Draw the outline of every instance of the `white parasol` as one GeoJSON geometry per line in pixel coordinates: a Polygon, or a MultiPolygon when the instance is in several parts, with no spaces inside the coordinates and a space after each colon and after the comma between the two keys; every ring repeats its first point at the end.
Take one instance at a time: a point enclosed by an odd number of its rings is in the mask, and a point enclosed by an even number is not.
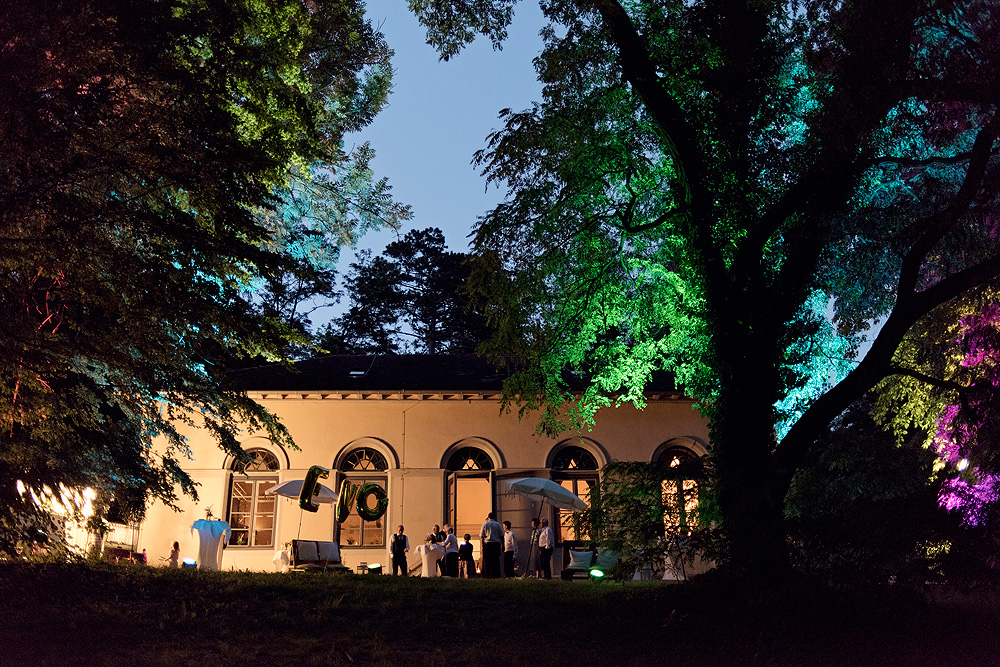
{"type": "MultiPolygon", "coordinates": [[[[301,493],[303,484],[306,480],[291,480],[265,490],[265,495],[276,495],[293,499],[298,499],[301,493]]],[[[318,493],[312,496],[313,501],[317,503],[331,504],[336,503],[338,496],[333,490],[317,481],[315,489],[318,493]]],[[[302,510],[300,507],[300,517],[297,535],[297,539],[301,534],[302,510]]]]}
{"type": "MultiPolygon", "coordinates": [[[[265,491],[266,495],[271,494],[296,499],[300,497],[302,486],[305,480],[290,480],[265,491]]],[[[337,500],[337,494],[330,488],[322,484],[317,482],[319,493],[311,497],[317,503],[335,503],[337,500]]]]}
{"type": "MultiPolygon", "coordinates": [[[[518,478],[504,482],[505,486],[511,491],[521,494],[533,500],[539,500],[542,504],[539,511],[539,516],[543,515],[542,510],[546,501],[555,507],[575,512],[582,511],[588,508],[588,504],[576,495],[556,482],[546,478],[530,478],[518,478]]],[[[528,562],[530,565],[534,546],[534,539],[529,546],[528,562]]],[[[527,568],[524,577],[529,575],[527,568]]]]}
{"type": "Polygon", "coordinates": [[[559,508],[574,511],[582,511],[588,509],[588,504],[580,498],[556,482],[545,478],[520,478],[504,482],[505,486],[510,490],[521,494],[535,500],[539,500],[543,503],[547,501],[552,505],[559,508]]]}

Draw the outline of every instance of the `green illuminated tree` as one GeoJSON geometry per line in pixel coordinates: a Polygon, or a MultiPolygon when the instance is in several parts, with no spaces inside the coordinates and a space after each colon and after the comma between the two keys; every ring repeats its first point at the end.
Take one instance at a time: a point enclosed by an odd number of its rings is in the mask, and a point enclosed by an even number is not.
{"type": "MultiPolygon", "coordinates": [[[[365,168],[367,157],[342,150],[342,133],[365,125],[386,99],[391,71],[388,49],[355,0],[118,0],[84,1],[44,0],[0,8],[0,311],[0,550],[9,554],[35,506],[29,497],[48,489],[95,487],[100,502],[158,498],[168,502],[195,487],[179,466],[187,451],[175,425],[187,421],[205,426],[229,453],[242,454],[234,435],[241,421],[268,431],[277,442],[290,442],[282,425],[226,382],[226,371],[239,357],[280,357],[294,329],[253,309],[243,297],[248,287],[279,275],[296,256],[287,231],[292,227],[315,241],[399,212],[365,168]],[[281,205],[308,188],[325,188],[328,199],[343,199],[345,215],[285,216],[281,205]],[[352,217],[345,212],[368,203],[370,210],[352,217]]],[[[313,207],[337,207],[312,198],[313,207]]]]}
{"type": "MultiPolygon", "coordinates": [[[[906,371],[899,344],[937,308],[997,280],[1000,258],[994,238],[999,172],[994,146],[1000,132],[998,8],[980,0],[919,0],[828,2],[550,0],[543,3],[545,48],[536,61],[544,99],[530,110],[501,112],[504,124],[477,159],[488,177],[509,187],[510,198],[480,220],[475,244],[484,268],[475,283],[500,310],[496,351],[524,362],[507,389],[529,407],[542,407],[546,429],[589,421],[597,408],[619,399],[642,403],[642,389],[655,369],[671,370],[710,421],[715,486],[733,570],[760,584],[782,578],[788,567],[783,503],[795,473],[836,417],[883,379],[906,371]],[[569,395],[561,381],[567,368],[588,372],[592,384],[580,398],[569,395]],[[885,320],[863,361],[849,361],[864,332],[877,317],[885,320]],[[559,408],[567,398],[579,398],[568,413],[559,408]]],[[[501,43],[516,0],[410,0],[443,57],[452,57],[478,33],[501,43]]]]}

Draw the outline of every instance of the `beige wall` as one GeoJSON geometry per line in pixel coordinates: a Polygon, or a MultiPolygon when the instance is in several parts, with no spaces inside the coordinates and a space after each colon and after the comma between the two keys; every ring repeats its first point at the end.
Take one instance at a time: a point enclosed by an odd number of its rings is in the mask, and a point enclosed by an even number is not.
{"type": "MultiPolygon", "coordinates": [[[[555,439],[536,435],[532,416],[520,422],[515,414],[502,414],[496,398],[390,398],[375,394],[346,397],[335,395],[265,395],[254,396],[258,401],[281,418],[301,450],[282,450],[257,434],[245,433],[241,441],[245,448],[263,447],[275,453],[280,463],[279,481],[302,479],[310,466],[319,465],[333,469],[343,453],[358,446],[374,447],[386,454],[390,468],[388,475],[389,508],[385,519],[389,534],[402,522],[411,541],[410,565],[416,561],[411,549],[421,542],[432,525],[445,523],[447,476],[441,465],[450,448],[459,444],[478,446],[494,456],[497,475],[547,476],[546,464],[553,450],[566,441],[581,445],[581,437],[569,433],[555,439]]],[[[659,446],[677,438],[701,454],[708,435],[706,424],[687,400],[652,400],[642,412],[630,406],[600,410],[593,430],[583,434],[582,445],[595,453],[599,466],[613,460],[651,461],[659,446]]],[[[225,519],[230,474],[228,461],[205,431],[188,430],[192,459],[183,466],[200,485],[198,502],[182,499],[180,513],[158,504],[150,508],[140,536],[140,550],[146,548],[153,563],[168,553],[171,541],[179,540],[183,557],[197,555],[197,538],[189,532],[192,522],[205,516],[204,508],[211,506],[216,517],[225,519]]],[[[323,504],[317,513],[301,512],[295,499],[278,498],[276,510],[276,545],[280,545],[300,534],[303,539],[334,540],[334,508],[323,504]]],[[[224,552],[223,569],[273,570],[274,548],[261,549],[230,547],[224,552]]],[[[521,498],[505,497],[498,500],[499,520],[511,520],[527,551],[528,521],[536,508],[521,498]]],[[[353,569],[360,561],[390,563],[386,549],[342,548],[343,563],[353,569]]],[[[558,551],[552,561],[556,570],[562,558],[558,551]]],[[[335,485],[332,472],[328,485],[335,485]]]]}

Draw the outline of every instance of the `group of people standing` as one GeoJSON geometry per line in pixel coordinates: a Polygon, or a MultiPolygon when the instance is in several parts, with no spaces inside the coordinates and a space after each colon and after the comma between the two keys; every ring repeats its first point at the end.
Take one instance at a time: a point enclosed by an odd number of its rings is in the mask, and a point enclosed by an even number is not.
{"type": "MultiPolygon", "coordinates": [[[[460,572],[468,576],[475,576],[475,566],[472,555],[472,545],[470,541],[470,535],[466,534],[464,542],[460,545],[451,525],[445,524],[443,528],[435,525],[424,541],[430,544],[440,544],[445,550],[444,558],[437,563],[443,576],[460,577],[460,572]]],[[[409,540],[405,534],[403,525],[399,525],[397,531],[390,539],[390,551],[394,575],[408,576],[406,556],[410,549],[409,540]]]]}
{"type": "MultiPolygon", "coordinates": [[[[508,520],[501,524],[496,521],[495,513],[490,512],[480,530],[480,536],[483,570],[483,576],[487,578],[511,577],[516,576],[516,561],[518,553],[517,538],[508,520]],[[501,556],[504,567],[501,571],[501,556]]],[[[531,521],[532,530],[527,571],[537,578],[551,579],[551,559],[555,544],[554,534],[546,517],[540,520],[534,517],[531,521]]]]}
{"type": "MultiPolygon", "coordinates": [[[[516,562],[518,554],[517,538],[509,521],[498,523],[494,512],[490,512],[480,530],[481,575],[486,578],[516,577],[516,562]]],[[[436,524],[426,538],[426,543],[443,545],[445,552],[444,558],[437,563],[443,576],[471,578],[477,576],[477,571],[470,534],[464,534],[464,540],[460,545],[451,525],[445,524],[443,529],[436,524]]],[[[551,579],[551,559],[555,543],[554,535],[547,519],[532,518],[531,522],[532,532],[530,544],[528,571],[538,578],[551,579]]],[[[390,551],[394,574],[408,575],[406,556],[410,547],[408,538],[404,532],[404,526],[400,525],[390,541],[390,551]]]]}

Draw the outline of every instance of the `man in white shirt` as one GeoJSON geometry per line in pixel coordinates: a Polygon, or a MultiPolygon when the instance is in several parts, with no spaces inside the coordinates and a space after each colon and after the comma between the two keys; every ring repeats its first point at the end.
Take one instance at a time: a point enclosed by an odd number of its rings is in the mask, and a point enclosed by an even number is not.
{"type": "Polygon", "coordinates": [[[551,559],[555,545],[554,534],[550,526],[547,518],[541,518],[541,529],[538,540],[542,573],[545,579],[551,579],[551,559]]]}
{"type": "Polygon", "coordinates": [[[503,555],[504,577],[511,578],[515,576],[517,551],[517,540],[516,535],[511,529],[511,521],[503,521],[504,531],[504,550],[503,555]]]}
{"type": "Polygon", "coordinates": [[[501,557],[503,545],[503,527],[495,518],[495,513],[490,512],[481,528],[480,534],[483,576],[487,578],[500,578],[501,557]]]}

